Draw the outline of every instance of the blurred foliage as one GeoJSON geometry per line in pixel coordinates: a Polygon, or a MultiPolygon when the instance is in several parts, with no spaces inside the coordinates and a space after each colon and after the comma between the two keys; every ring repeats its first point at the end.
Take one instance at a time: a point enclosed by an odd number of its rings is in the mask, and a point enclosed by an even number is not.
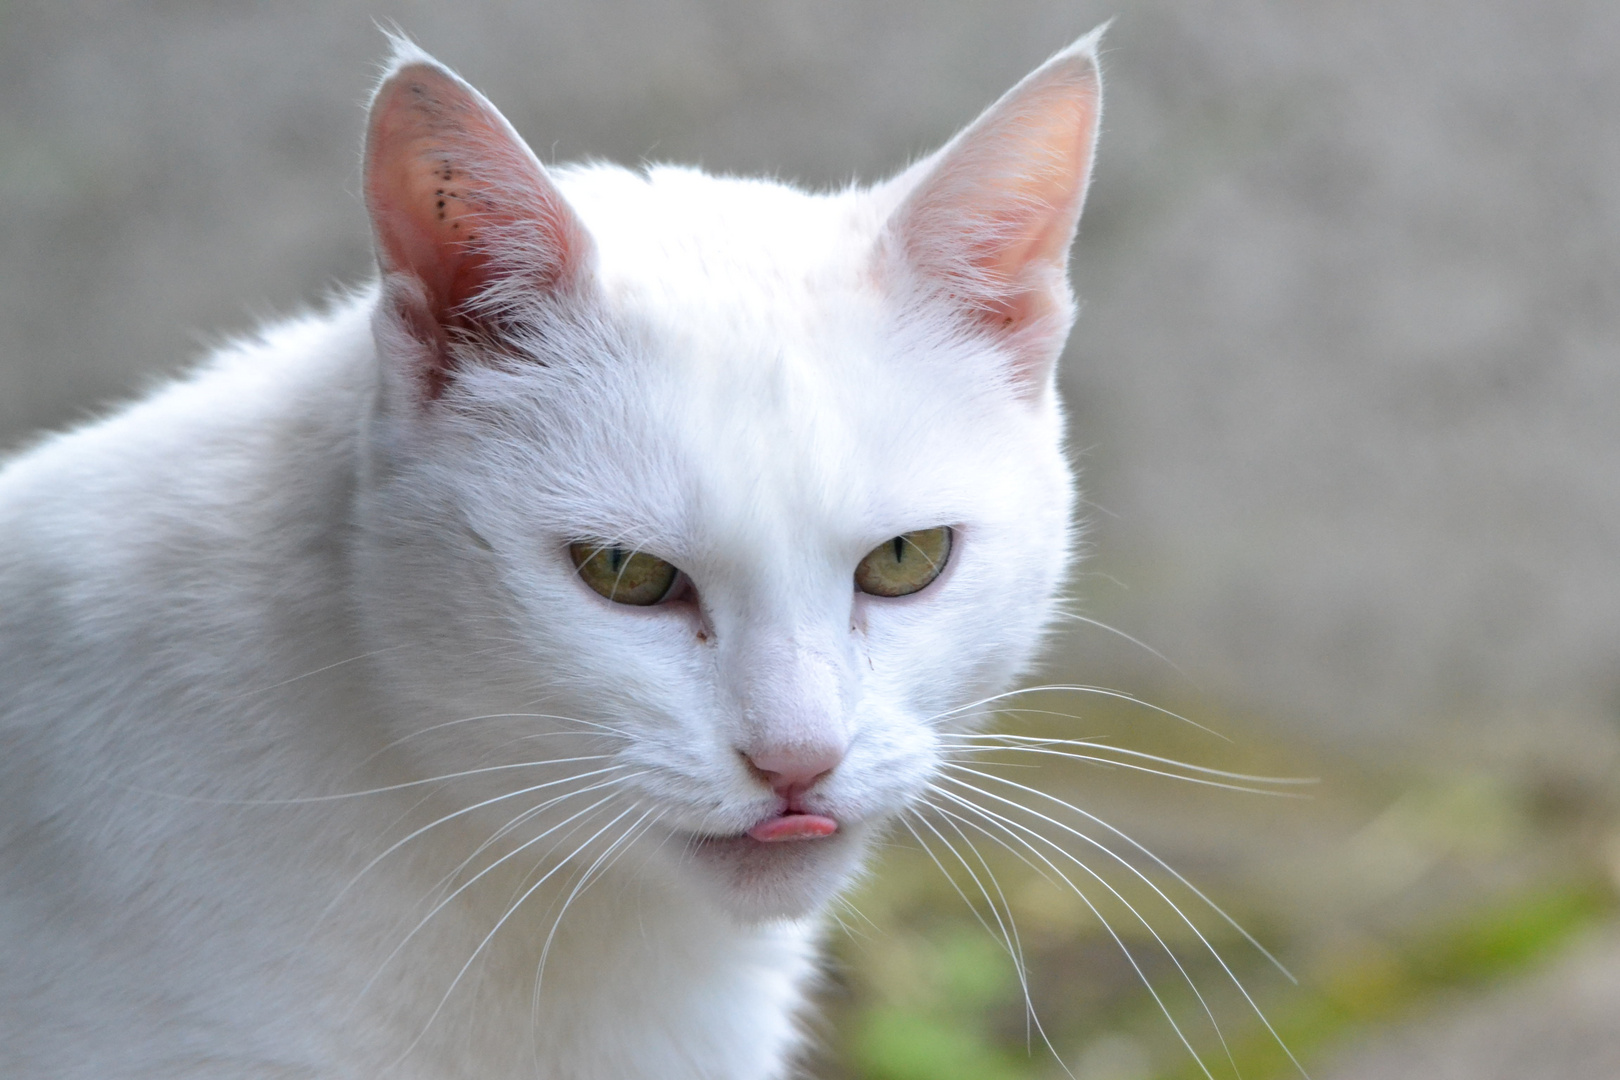
{"type": "Polygon", "coordinates": [[[1443,992],[1492,980],[1532,964],[1617,907],[1602,857],[1613,808],[1546,798],[1533,779],[1462,766],[1450,773],[1337,761],[1279,741],[1257,723],[1194,703],[1173,711],[1199,719],[1198,725],[1142,704],[1078,690],[1031,694],[997,728],[1017,736],[1074,739],[1086,745],[983,743],[959,757],[934,804],[897,834],[870,879],[845,905],[826,1002],[830,1032],[813,1074],[831,1080],[1135,1080],[1298,1076],[1290,1052],[1304,1064],[1362,1028],[1410,1015],[1443,992]],[[1253,776],[1321,775],[1315,787],[1221,778],[1197,768],[1253,776]],[[1148,769],[1207,783],[1177,782],[1148,769]]]}

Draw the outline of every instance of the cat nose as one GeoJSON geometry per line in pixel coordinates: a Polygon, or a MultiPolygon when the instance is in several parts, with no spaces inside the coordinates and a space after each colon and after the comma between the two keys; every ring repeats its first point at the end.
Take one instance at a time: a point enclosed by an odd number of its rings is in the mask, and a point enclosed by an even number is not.
{"type": "Polygon", "coordinates": [[[791,800],[803,794],[833,770],[842,760],[845,748],[827,743],[817,744],[754,748],[741,751],[743,757],[755,772],[759,774],[778,796],[791,800]]]}

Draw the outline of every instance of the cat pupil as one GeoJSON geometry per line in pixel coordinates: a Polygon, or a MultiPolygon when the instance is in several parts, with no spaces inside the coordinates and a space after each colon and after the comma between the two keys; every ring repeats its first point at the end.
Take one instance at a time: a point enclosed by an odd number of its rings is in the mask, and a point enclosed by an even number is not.
{"type": "Polygon", "coordinates": [[[896,536],[892,542],[895,560],[897,563],[904,562],[905,537],[901,536],[896,536]]]}

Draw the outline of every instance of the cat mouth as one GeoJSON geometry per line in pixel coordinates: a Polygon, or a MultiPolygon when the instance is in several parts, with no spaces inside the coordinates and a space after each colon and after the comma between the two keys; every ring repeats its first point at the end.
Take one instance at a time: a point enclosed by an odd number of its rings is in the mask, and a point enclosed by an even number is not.
{"type": "Polygon", "coordinates": [[[808,841],[825,840],[840,832],[841,824],[833,817],[796,810],[783,810],[763,818],[739,833],[725,834],[695,834],[689,837],[694,850],[716,853],[723,852],[745,857],[750,852],[761,853],[768,848],[779,848],[808,841]]]}
{"type": "Polygon", "coordinates": [[[744,835],[760,843],[778,843],[821,839],[832,835],[838,831],[838,821],[826,816],[801,812],[785,812],[762,820],[748,829],[744,835]]]}
{"type": "Polygon", "coordinates": [[[736,834],[692,836],[686,849],[708,882],[719,886],[721,903],[745,919],[797,918],[818,909],[849,876],[863,848],[861,823],[784,807],[736,834]]]}

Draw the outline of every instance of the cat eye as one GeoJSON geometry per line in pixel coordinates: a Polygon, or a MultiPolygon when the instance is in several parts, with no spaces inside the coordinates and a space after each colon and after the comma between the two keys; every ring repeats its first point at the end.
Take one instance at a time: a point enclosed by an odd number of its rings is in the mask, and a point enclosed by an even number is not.
{"type": "Polygon", "coordinates": [[[860,591],[876,596],[895,597],[918,592],[936,579],[945,566],[950,554],[952,542],[952,530],[947,526],[910,532],[894,537],[875,548],[862,559],[855,570],[855,584],[860,591]]]}
{"type": "Polygon", "coordinates": [[[576,542],[569,545],[569,552],[580,578],[596,592],[613,602],[637,606],[651,606],[668,598],[676,584],[680,572],[671,563],[647,553],[599,542],[576,542]]]}

